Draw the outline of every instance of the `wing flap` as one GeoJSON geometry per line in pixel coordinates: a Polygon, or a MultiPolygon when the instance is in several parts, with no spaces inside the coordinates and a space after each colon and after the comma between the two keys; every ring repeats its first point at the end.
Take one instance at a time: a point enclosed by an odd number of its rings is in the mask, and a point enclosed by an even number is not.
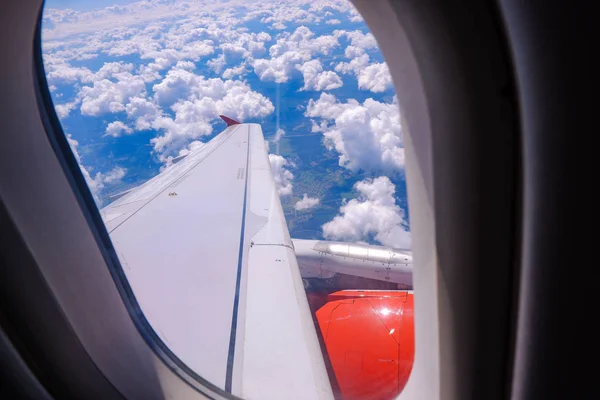
{"type": "Polygon", "coordinates": [[[243,396],[248,398],[325,399],[332,398],[331,389],[307,300],[292,244],[273,177],[260,125],[252,125],[250,132],[250,156],[249,209],[251,216],[268,220],[256,233],[250,235],[251,245],[248,251],[246,282],[244,342],[242,374],[237,383],[243,396]]]}
{"type": "Polygon", "coordinates": [[[257,399],[269,398],[276,399],[325,399],[332,398],[330,385],[308,306],[306,300],[300,301],[305,296],[304,287],[298,272],[293,250],[283,246],[255,246],[250,250],[249,263],[251,270],[248,279],[245,339],[242,391],[244,398],[257,399]],[[272,379],[277,379],[276,385],[272,379]]]}

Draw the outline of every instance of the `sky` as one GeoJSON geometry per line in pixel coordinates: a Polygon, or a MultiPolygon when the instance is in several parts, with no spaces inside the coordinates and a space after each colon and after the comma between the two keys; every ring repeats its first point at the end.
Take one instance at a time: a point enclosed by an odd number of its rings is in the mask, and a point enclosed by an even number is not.
{"type": "Polygon", "coordinates": [[[386,63],[364,21],[347,0],[298,0],[250,2],[239,0],[197,0],[92,1],[46,0],[42,28],[42,46],[45,71],[55,108],[82,172],[99,207],[109,204],[113,195],[139,185],[172,165],[173,158],[196,150],[226,127],[218,117],[220,113],[241,121],[260,123],[269,146],[269,159],[292,237],[366,242],[408,249],[411,243],[404,173],[404,152],[397,98],[386,63]]]}

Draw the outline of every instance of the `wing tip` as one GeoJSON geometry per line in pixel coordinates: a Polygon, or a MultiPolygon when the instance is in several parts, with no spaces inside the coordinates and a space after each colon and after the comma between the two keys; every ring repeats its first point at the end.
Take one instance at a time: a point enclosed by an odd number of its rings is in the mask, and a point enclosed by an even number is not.
{"type": "Polygon", "coordinates": [[[226,123],[228,127],[233,125],[240,124],[241,124],[241,122],[234,120],[224,115],[219,115],[220,118],[226,123]]]}

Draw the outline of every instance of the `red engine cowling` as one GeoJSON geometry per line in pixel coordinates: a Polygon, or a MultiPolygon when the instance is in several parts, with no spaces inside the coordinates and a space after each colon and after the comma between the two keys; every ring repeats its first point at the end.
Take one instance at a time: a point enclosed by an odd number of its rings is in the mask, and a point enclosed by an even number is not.
{"type": "Polygon", "coordinates": [[[413,294],[406,291],[339,291],[328,295],[328,302],[317,311],[316,315],[333,369],[344,400],[380,400],[393,399],[402,391],[410,375],[414,358],[414,307],[413,294]]]}

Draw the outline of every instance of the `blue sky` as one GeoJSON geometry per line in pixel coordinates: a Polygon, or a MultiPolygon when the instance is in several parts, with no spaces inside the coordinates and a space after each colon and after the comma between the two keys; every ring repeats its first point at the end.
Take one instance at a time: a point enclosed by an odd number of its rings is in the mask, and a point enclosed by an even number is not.
{"type": "Polygon", "coordinates": [[[376,42],[361,18],[347,0],[298,0],[251,3],[239,0],[219,1],[89,1],[47,0],[44,13],[42,38],[45,68],[57,113],[99,207],[110,203],[110,195],[134,187],[170,166],[172,158],[195,150],[225,127],[217,115],[221,113],[246,122],[260,122],[269,145],[271,164],[292,236],[372,242],[407,248],[410,244],[400,120],[390,75],[376,42]]]}

